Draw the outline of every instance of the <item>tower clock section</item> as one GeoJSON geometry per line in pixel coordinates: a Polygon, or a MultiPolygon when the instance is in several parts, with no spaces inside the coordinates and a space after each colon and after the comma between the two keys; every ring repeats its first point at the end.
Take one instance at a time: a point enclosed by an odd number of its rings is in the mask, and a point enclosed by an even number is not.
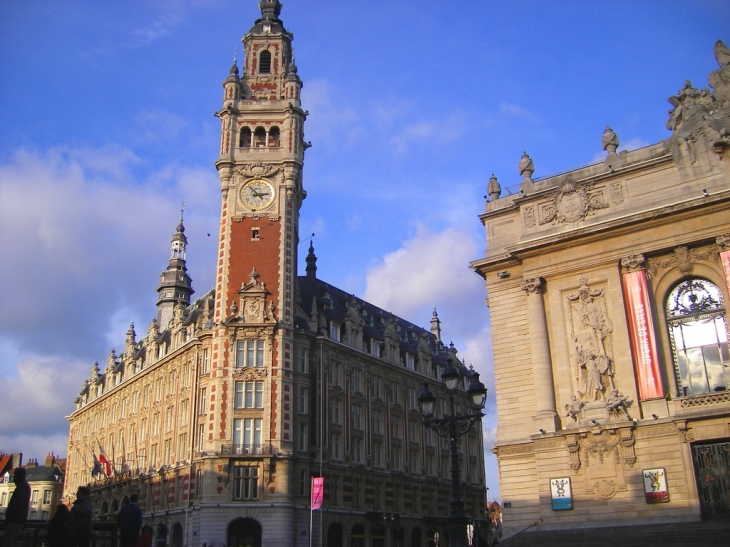
{"type": "Polygon", "coordinates": [[[207,441],[214,451],[217,445],[251,446],[251,450],[262,452],[293,449],[293,416],[290,409],[293,399],[294,319],[299,209],[306,194],[301,183],[304,151],[303,124],[306,117],[300,102],[301,81],[298,76],[291,45],[293,35],[285,29],[279,17],[281,6],[279,0],[263,0],[260,4],[261,16],[243,39],[244,58],[241,73],[235,60],[224,83],[223,107],[216,113],[221,123],[220,155],[216,163],[221,183],[221,214],[216,279],[215,326],[210,389],[216,393],[207,412],[210,422],[207,441]],[[262,390],[251,407],[246,397],[238,397],[238,389],[262,390]]]}

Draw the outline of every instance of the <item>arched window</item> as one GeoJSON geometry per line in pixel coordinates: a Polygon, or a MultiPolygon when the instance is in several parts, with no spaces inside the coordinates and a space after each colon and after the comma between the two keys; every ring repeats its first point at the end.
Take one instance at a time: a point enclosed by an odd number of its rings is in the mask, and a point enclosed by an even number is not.
{"type": "Polygon", "coordinates": [[[247,518],[240,518],[231,522],[228,529],[228,545],[243,545],[253,547],[262,547],[262,529],[260,524],[255,520],[247,518]]]}
{"type": "Polygon", "coordinates": [[[343,547],[343,540],[342,527],[340,523],[334,523],[330,524],[328,531],[328,536],[327,543],[328,547],[343,547]]]}
{"type": "Polygon", "coordinates": [[[372,547],[385,547],[385,531],[383,527],[378,524],[373,527],[371,531],[372,535],[372,547]]]}
{"type": "Polygon", "coordinates": [[[267,74],[271,72],[271,54],[267,49],[261,52],[259,59],[259,73],[263,74],[267,74]]]}
{"type": "Polygon", "coordinates": [[[254,147],[266,147],[266,130],[260,126],[255,129],[254,136],[254,147]]]}
{"type": "Polygon", "coordinates": [[[247,127],[243,127],[240,131],[239,138],[239,147],[245,147],[247,148],[251,146],[251,135],[252,137],[251,129],[247,127]]]}
{"type": "Polygon", "coordinates": [[[417,527],[416,527],[412,529],[411,534],[411,547],[421,547],[421,529],[417,527]]]}
{"type": "Polygon", "coordinates": [[[365,547],[365,532],[364,527],[360,524],[355,524],[352,529],[350,539],[350,543],[351,547],[365,547]]]}
{"type": "Polygon", "coordinates": [[[691,278],[677,285],[668,295],[665,306],[679,392],[680,396],[689,396],[726,390],[730,384],[730,354],[728,350],[728,330],[725,309],[721,291],[716,285],[702,278],[691,278]]]}
{"type": "Polygon", "coordinates": [[[168,529],[164,524],[160,523],[157,527],[155,535],[155,543],[156,547],[166,547],[167,539],[167,535],[168,529]]]}
{"type": "Polygon", "coordinates": [[[118,512],[119,507],[119,503],[117,499],[114,499],[111,504],[110,511],[113,514],[118,512]]]}
{"type": "Polygon", "coordinates": [[[171,544],[170,542],[171,547],[182,547],[183,543],[183,530],[182,525],[178,522],[172,525],[171,536],[171,544]]]}
{"type": "Polygon", "coordinates": [[[271,127],[269,131],[268,144],[269,147],[280,147],[280,131],[278,127],[274,126],[275,127],[271,127]]]}

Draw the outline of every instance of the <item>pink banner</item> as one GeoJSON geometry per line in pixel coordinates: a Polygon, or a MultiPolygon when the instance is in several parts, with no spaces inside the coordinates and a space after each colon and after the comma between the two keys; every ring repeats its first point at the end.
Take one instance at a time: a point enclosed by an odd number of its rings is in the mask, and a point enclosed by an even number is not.
{"type": "Polygon", "coordinates": [[[638,379],[640,400],[646,400],[664,397],[664,391],[662,387],[657,350],[647,283],[646,274],[642,269],[622,276],[629,326],[635,370],[638,379]]]}
{"type": "Polygon", "coordinates": [[[724,274],[727,288],[730,293],[730,250],[727,251],[724,251],[720,253],[721,262],[723,267],[724,274]]]}
{"type": "Polygon", "coordinates": [[[321,508],[323,501],[324,479],[323,477],[313,477],[311,485],[311,509],[313,510],[321,508]]]}

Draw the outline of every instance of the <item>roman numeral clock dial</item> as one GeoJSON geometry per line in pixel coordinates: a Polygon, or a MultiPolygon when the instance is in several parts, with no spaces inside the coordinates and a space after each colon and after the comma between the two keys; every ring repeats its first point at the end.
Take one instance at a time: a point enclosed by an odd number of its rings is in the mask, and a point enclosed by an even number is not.
{"type": "Polygon", "coordinates": [[[274,201],[274,189],[271,184],[264,180],[259,179],[255,179],[247,182],[241,187],[240,194],[241,201],[252,210],[260,210],[269,206],[274,201]]]}

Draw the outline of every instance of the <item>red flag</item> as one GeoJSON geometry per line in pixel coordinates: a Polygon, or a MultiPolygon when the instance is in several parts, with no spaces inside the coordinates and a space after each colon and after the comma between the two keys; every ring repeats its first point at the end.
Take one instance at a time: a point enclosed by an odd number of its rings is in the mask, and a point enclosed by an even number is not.
{"type": "Polygon", "coordinates": [[[104,475],[108,477],[112,475],[112,468],[111,463],[108,459],[104,453],[101,453],[99,457],[99,463],[101,464],[101,468],[104,475]]]}
{"type": "Polygon", "coordinates": [[[323,477],[313,477],[311,485],[311,508],[312,510],[321,508],[323,501],[324,479],[323,477]]]}

